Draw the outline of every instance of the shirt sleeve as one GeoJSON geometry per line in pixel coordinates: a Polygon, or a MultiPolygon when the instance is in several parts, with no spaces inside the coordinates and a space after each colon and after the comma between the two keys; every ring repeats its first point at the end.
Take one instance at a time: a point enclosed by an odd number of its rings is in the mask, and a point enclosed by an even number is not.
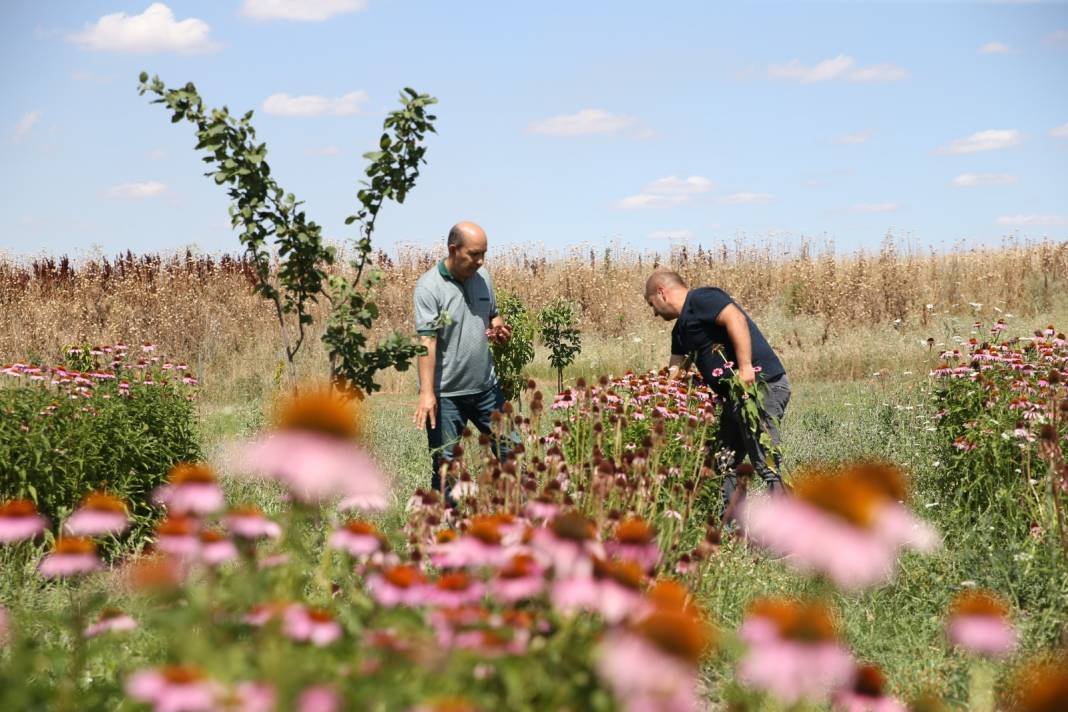
{"type": "Polygon", "coordinates": [[[414,305],[415,325],[417,333],[422,336],[432,336],[436,335],[438,328],[436,324],[440,310],[436,299],[430,290],[424,286],[417,285],[414,294],[414,305]]]}
{"type": "Polygon", "coordinates": [[[729,294],[719,288],[707,288],[694,295],[694,306],[701,324],[712,325],[723,310],[729,305],[734,303],[729,294]]]}
{"type": "Polygon", "coordinates": [[[676,327],[672,329],[671,340],[671,354],[675,356],[686,356],[686,350],[680,333],[680,329],[676,327]]]}

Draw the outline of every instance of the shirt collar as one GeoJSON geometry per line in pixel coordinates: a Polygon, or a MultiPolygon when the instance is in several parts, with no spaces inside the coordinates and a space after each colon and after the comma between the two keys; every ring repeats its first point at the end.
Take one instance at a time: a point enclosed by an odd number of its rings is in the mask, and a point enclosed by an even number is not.
{"type": "Polygon", "coordinates": [[[447,280],[458,282],[451,274],[445,264],[445,260],[443,259],[438,262],[438,271],[441,276],[447,280]]]}

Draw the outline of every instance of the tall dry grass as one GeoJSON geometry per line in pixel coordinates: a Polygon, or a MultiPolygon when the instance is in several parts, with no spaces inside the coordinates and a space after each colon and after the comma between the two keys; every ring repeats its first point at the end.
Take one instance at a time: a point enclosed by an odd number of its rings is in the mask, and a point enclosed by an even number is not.
{"type": "MultiPolygon", "coordinates": [[[[667,325],[653,317],[642,296],[644,281],[654,266],[671,266],[693,285],[717,285],[727,290],[757,320],[796,378],[852,378],[928,356],[921,344],[929,337],[942,344],[968,331],[973,320],[1014,314],[1023,328],[1068,313],[1068,243],[1007,241],[997,248],[960,249],[945,253],[916,251],[888,240],[878,252],[841,255],[809,246],[722,244],[712,248],[675,247],[669,254],[581,246],[563,254],[507,249],[490,252],[487,262],[499,290],[514,290],[533,311],[558,294],[580,303],[586,347],[571,376],[659,366],[667,357],[667,325]]],[[[52,361],[70,344],[151,341],[172,357],[190,362],[220,400],[254,398],[286,375],[277,324],[271,306],[251,292],[252,270],[244,259],[186,254],[166,257],[127,254],[112,260],[39,259],[28,262],[0,259],[0,362],[21,359],[52,361]]],[[[415,281],[441,255],[408,248],[393,255],[379,253],[376,260],[387,276],[377,297],[382,315],[378,328],[411,331],[411,294],[415,281]]],[[[314,331],[297,365],[300,377],[326,375],[326,357],[314,331]]],[[[384,374],[383,381],[388,390],[406,391],[415,379],[409,374],[384,374]]],[[[535,362],[535,375],[550,373],[543,359],[535,362]]]]}

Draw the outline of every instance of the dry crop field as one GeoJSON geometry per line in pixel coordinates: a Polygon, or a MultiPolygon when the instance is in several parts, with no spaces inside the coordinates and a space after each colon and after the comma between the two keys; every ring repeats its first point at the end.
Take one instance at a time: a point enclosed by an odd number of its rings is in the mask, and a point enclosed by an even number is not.
{"type": "MultiPolygon", "coordinates": [[[[430,461],[424,435],[413,427],[414,375],[381,373],[384,391],[352,402],[308,386],[329,373],[315,326],[293,372],[287,368],[273,307],[252,292],[254,270],[243,258],[183,254],[0,262],[0,709],[374,710],[1059,710],[1068,696],[1068,463],[1068,338],[1068,243],[1008,241],[996,248],[919,252],[888,240],[877,253],[836,254],[809,246],[740,243],[648,253],[582,247],[565,254],[491,251],[486,261],[499,293],[512,292],[533,313],[560,295],[578,304],[583,347],[560,392],[540,342],[523,395],[494,426],[520,446],[501,462],[483,437],[466,436],[452,466],[453,511],[428,486],[430,461]],[[641,297],[645,277],[660,264],[677,269],[693,286],[720,285],[752,314],[786,364],[795,390],[783,426],[783,454],[794,497],[748,500],[745,535],[717,524],[722,465],[705,448],[716,427],[717,405],[698,383],[655,372],[667,360],[669,326],[653,316],[641,297]]],[[[374,259],[383,272],[375,334],[412,330],[412,286],[440,255],[412,249],[374,259]]]]}

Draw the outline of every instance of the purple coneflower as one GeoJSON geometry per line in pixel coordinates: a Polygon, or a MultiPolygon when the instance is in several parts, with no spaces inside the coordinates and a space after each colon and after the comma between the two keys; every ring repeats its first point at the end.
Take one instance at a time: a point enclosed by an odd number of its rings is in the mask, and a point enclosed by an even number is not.
{"type": "Polygon", "coordinates": [[[506,603],[513,603],[538,596],[545,590],[544,568],[539,565],[534,557],[528,554],[515,554],[503,567],[499,569],[497,575],[490,583],[490,594],[499,601],[506,603]]]}
{"type": "Polygon", "coordinates": [[[633,517],[623,521],[616,527],[614,538],[605,542],[605,549],[609,556],[636,562],[645,571],[650,571],[656,567],[660,558],[660,551],[656,537],[656,532],[643,520],[637,517],[633,517]]]}
{"type": "Polygon", "coordinates": [[[596,528],[592,521],[575,512],[566,512],[555,517],[549,527],[536,529],[533,534],[531,543],[537,551],[544,555],[551,564],[556,577],[583,576],[592,575],[593,558],[604,558],[603,546],[596,540],[596,528]]]}
{"type": "Polygon", "coordinates": [[[297,698],[297,712],[340,712],[342,705],[342,700],[339,694],[331,687],[324,685],[319,685],[305,688],[297,698]]]}
{"type": "Polygon", "coordinates": [[[156,526],[156,546],[161,552],[182,558],[192,558],[197,554],[200,544],[198,536],[198,523],[193,518],[177,515],[170,515],[156,526]]]}
{"type": "Polygon", "coordinates": [[[383,549],[385,545],[385,539],[373,524],[360,520],[353,520],[348,522],[340,528],[331,533],[328,542],[331,547],[345,551],[354,558],[365,558],[383,549]]]}
{"type": "Polygon", "coordinates": [[[992,658],[1002,658],[1012,653],[1017,644],[1018,634],[1009,619],[1009,613],[1007,605],[995,595],[986,591],[974,590],[960,593],[953,600],[950,607],[950,614],[946,624],[946,635],[951,644],[965,651],[992,658]]]}
{"type": "Polygon", "coordinates": [[[374,599],[383,607],[410,606],[421,606],[430,602],[429,591],[425,577],[419,569],[411,565],[399,565],[385,568],[367,576],[367,585],[374,599]]]}
{"type": "Polygon", "coordinates": [[[259,508],[252,506],[232,507],[222,520],[223,525],[233,535],[238,538],[253,541],[264,539],[278,539],[281,535],[281,527],[275,522],[267,518],[259,508]]]}
{"type": "Polygon", "coordinates": [[[241,469],[266,475],[285,484],[297,499],[307,502],[319,502],[340,496],[348,509],[357,506],[381,505],[389,500],[387,482],[371,458],[358,447],[356,440],[360,433],[360,413],[353,400],[345,400],[326,389],[308,392],[291,398],[280,411],[275,431],[242,447],[237,456],[241,469]]]}
{"type": "Polygon", "coordinates": [[[749,536],[755,541],[788,557],[787,563],[801,571],[823,573],[843,588],[855,589],[885,582],[891,577],[899,551],[906,547],[922,551],[932,550],[939,545],[938,536],[928,524],[916,518],[902,503],[906,496],[904,475],[890,465],[860,464],[842,471],[816,471],[800,476],[791,497],[752,497],[744,504],[743,517],[749,536]]]}
{"type": "Polygon", "coordinates": [[[135,629],[139,626],[133,618],[119,609],[111,608],[106,608],[101,611],[97,621],[89,625],[84,631],[84,637],[92,638],[107,632],[127,632],[135,629]]]}
{"type": "Polygon", "coordinates": [[[765,598],[751,604],[739,636],[749,644],[749,649],[738,665],[738,678],[745,685],[771,694],[788,706],[804,700],[813,701],[825,700],[835,691],[849,684],[853,678],[855,668],[852,656],[839,640],[835,623],[830,610],[822,603],[765,598]]]}
{"type": "Polygon", "coordinates": [[[836,692],[833,697],[833,708],[841,712],[908,712],[908,708],[894,697],[886,694],[885,690],[886,684],[885,677],[878,666],[867,664],[856,667],[851,687],[836,692]]]}
{"type": "Polygon", "coordinates": [[[437,580],[429,596],[432,604],[448,608],[452,608],[476,603],[481,600],[485,592],[485,585],[461,571],[443,573],[437,580]]]}
{"type": "Polygon", "coordinates": [[[16,499],[3,503],[0,507],[0,543],[12,543],[30,539],[42,533],[48,525],[48,520],[38,513],[35,505],[30,500],[16,499]]]}
{"type": "Polygon", "coordinates": [[[143,670],[135,673],[128,678],[125,689],[128,695],[135,700],[153,705],[156,712],[199,712],[213,710],[220,690],[217,684],[205,678],[199,669],[187,666],[168,666],[155,669],[143,670]]]}
{"type": "Polygon", "coordinates": [[[291,639],[300,642],[309,642],[319,647],[323,647],[332,643],[339,639],[343,632],[341,626],[329,612],[322,609],[310,608],[294,603],[285,609],[282,620],[282,629],[285,635],[291,639]]]}
{"type": "Polygon", "coordinates": [[[215,709],[221,712],[273,712],[277,705],[277,694],[273,687],[265,683],[255,682],[242,682],[218,698],[215,709]]]}
{"type": "Polygon", "coordinates": [[[197,553],[199,560],[210,566],[217,566],[228,561],[236,559],[238,555],[237,549],[233,542],[221,532],[213,529],[209,529],[199,532],[199,549],[197,553]]]}
{"type": "Polygon", "coordinates": [[[155,494],[156,501],[167,506],[168,510],[176,514],[191,514],[201,516],[213,513],[221,509],[224,503],[224,496],[213,470],[206,465],[198,463],[180,463],[172,467],[168,475],[168,483],[157,490],[155,494]]]}
{"type": "Polygon", "coordinates": [[[103,565],[96,552],[96,547],[90,539],[81,537],[60,537],[56,539],[52,553],[48,554],[39,564],[38,570],[41,575],[47,578],[67,577],[85,574],[102,569],[103,565]]]}
{"type": "Polygon", "coordinates": [[[102,493],[92,493],[83,500],[82,505],[65,521],[64,528],[68,534],[79,536],[95,536],[109,534],[118,534],[126,530],[129,525],[126,506],[121,499],[102,493]]]}

